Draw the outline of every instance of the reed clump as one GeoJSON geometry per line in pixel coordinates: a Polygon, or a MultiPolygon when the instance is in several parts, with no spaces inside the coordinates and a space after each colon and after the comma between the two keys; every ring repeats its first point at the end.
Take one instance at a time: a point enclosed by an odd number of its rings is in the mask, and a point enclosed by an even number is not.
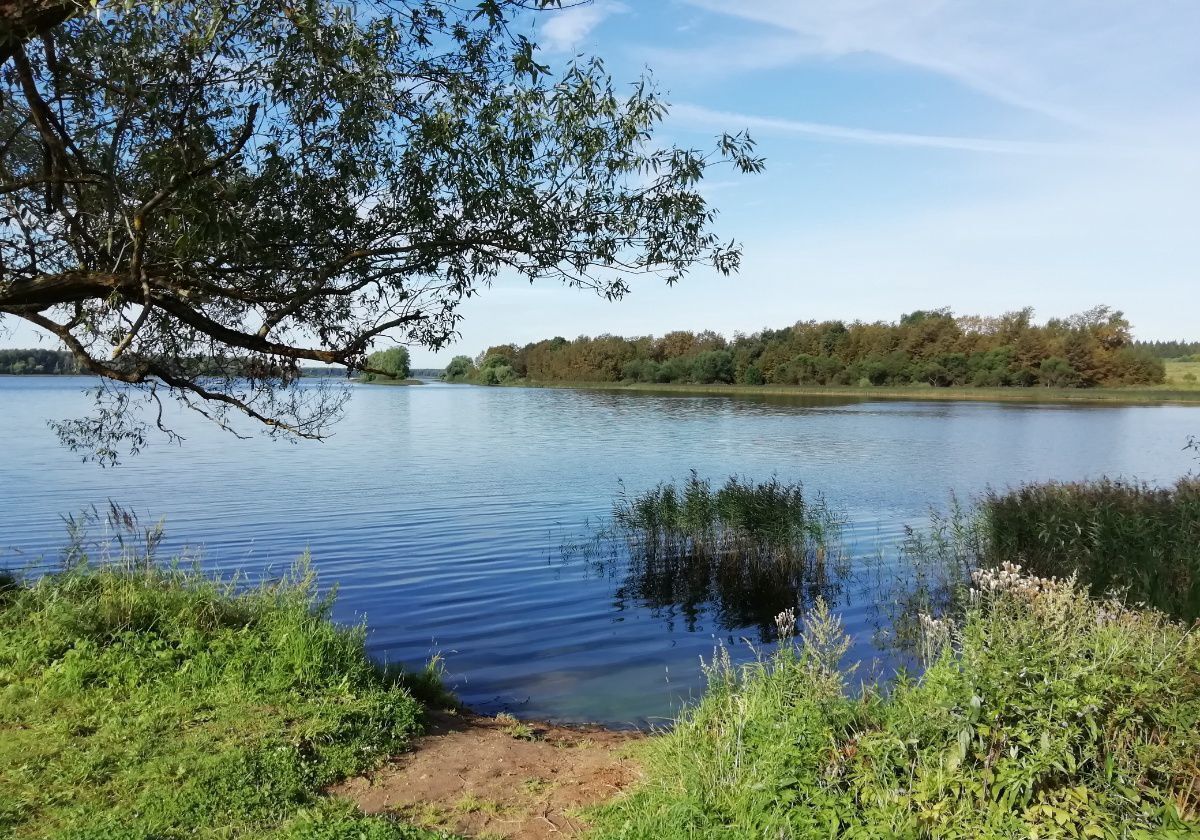
{"type": "Polygon", "coordinates": [[[640,495],[630,496],[623,491],[613,507],[613,525],[643,551],[670,555],[733,556],[742,561],[786,562],[819,560],[841,523],[822,498],[806,498],[802,483],[783,483],[776,477],[760,483],[732,476],[719,489],[693,471],[681,485],[662,483],[640,495]]]}
{"type": "Polygon", "coordinates": [[[774,616],[781,610],[811,603],[818,597],[830,597],[846,567],[839,545],[840,519],[820,497],[807,497],[801,483],[784,483],[775,478],[758,483],[734,476],[717,488],[694,472],[681,484],[664,483],[633,497],[622,491],[614,505],[611,525],[600,537],[605,544],[620,547],[611,557],[611,565],[620,567],[619,599],[631,599],[654,608],[679,608],[690,625],[707,609],[725,630],[757,626],[764,641],[774,637],[774,616]]]}
{"type": "Polygon", "coordinates": [[[1121,591],[1130,602],[1147,604],[1177,618],[1190,621],[1200,618],[1200,479],[1190,476],[1169,487],[1155,487],[1142,483],[1105,479],[1090,482],[1029,484],[1006,492],[988,492],[980,502],[986,534],[984,564],[1018,563],[1041,575],[1063,577],[1074,573],[1095,592],[1121,591]]]}

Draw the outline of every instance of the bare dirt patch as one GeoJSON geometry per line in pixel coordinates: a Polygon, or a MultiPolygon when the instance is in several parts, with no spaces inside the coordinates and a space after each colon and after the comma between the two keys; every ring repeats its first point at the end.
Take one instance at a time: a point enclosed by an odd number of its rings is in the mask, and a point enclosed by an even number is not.
{"type": "Polygon", "coordinates": [[[426,735],[417,741],[413,752],[399,756],[371,776],[351,779],[329,792],[352,799],[366,813],[395,813],[414,823],[452,830],[468,836],[536,840],[577,836],[585,826],[576,811],[615,797],[640,776],[628,754],[631,743],[643,737],[640,733],[613,731],[598,727],[567,727],[469,715],[438,714],[431,722],[426,735]]]}

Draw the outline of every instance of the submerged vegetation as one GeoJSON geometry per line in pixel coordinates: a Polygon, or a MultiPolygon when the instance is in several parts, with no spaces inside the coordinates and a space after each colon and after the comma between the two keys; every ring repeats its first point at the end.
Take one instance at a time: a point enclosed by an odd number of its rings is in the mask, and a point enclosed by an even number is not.
{"type": "Polygon", "coordinates": [[[907,313],[896,323],[798,322],[794,326],[726,338],[713,332],[672,332],[660,337],[583,336],[573,340],[557,337],[519,347],[513,344],[489,347],[474,360],[457,356],[446,370],[445,379],[495,385],[524,379],[536,383],[676,383],[760,385],[983,387],[1016,387],[1081,388],[1163,384],[1165,364],[1153,351],[1136,346],[1123,313],[1101,306],[1070,317],[1035,325],[1031,308],[996,317],[956,316],[947,309],[907,313]]]}
{"type": "MultiPolygon", "coordinates": [[[[820,606],[801,625],[798,645],[782,644],[768,657],[737,667],[722,649],[708,668],[709,688],[703,701],[684,714],[672,731],[648,742],[642,756],[646,773],[640,789],[598,811],[599,838],[843,837],[848,838],[1188,838],[1200,834],[1200,636],[1154,612],[1133,612],[1114,602],[1094,602],[1074,584],[1027,577],[1008,569],[976,574],[973,596],[959,623],[925,617],[922,622],[928,667],[923,676],[854,690],[839,663],[850,645],[834,616],[820,606]]],[[[781,634],[788,635],[795,617],[786,611],[779,618],[781,634]]]]}
{"type": "Polygon", "coordinates": [[[368,817],[321,794],[328,784],[368,769],[403,748],[419,730],[422,707],[415,694],[437,688],[433,674],[410,676],[382,671],[365,656],[363,628],[340,628],[327,619],[328,600],[317,597],[312,571],[302,562],[278,582],[256,586],[215,581],[187,568],[154,564],[151,553],[99,564],[74,549],[64,570],[32,580],[0,579],[0,836],[19,838],[324,838],[369,837],[378,840],[413,840],[438,836],[377,817],[368,817]]]}

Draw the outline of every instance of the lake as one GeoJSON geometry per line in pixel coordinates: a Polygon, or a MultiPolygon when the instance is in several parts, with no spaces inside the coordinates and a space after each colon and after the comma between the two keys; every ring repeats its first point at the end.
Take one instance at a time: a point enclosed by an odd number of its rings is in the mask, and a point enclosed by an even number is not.
{"type": "MultiPolygon", "coordinates": [[[[235,438],[172,406],[167,418],[187,438],[181,447],[160,443],[108,470],[88,463],[61,447],[46,421],[87,413],[86,378],[0,376],[0,568],[50,562],[67,539],[61,516],[111,500],[136,512],[145,524],[164,517],[171,551],[190,545],[211,569],[276,575],[309,550],[323,585],[339,585],[336,619],[368,623],[370,650],[378,659],[418,666],[436,652],[445,658],[449,684],[467,704],[485,713],[506,710],[525,717],[640,725],[669,717],[703,689],[699,665],[719,641],[743,658],[758,635],[708,604],[680,606],[638,596],[617,568],[602,568],[563,549],[605,518],[622,486],[633,493],[695,471],[718,483],[731,474],[802,482],[846,516],[845,540],[857,570],[892,554],[905,525],[926,522],[930,507],[945,508],[950,497],[1036,480],[1119,476],[1171,483],[1196,464],[1181,447],[1200,427],[1200,408],[1181,406],[1099,406],[899,401],[767,396],[718,396],[460,386],[357,386],[333,437],[322,443],[235,438]]],[[[830,594],[863,659],[882,656],[870,641],[880,616],[863,588],[848,584],[830,594]]]]}

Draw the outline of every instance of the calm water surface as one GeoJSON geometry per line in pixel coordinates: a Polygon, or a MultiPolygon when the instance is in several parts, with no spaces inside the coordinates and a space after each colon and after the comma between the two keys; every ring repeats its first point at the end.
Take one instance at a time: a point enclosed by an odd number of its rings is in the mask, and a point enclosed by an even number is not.
{"type": "MultiPolygon", "coordinates": [[[[111,470],[84,463],[60,446],[46,421],[87,413],[86,379],[0,377],[0,567],[53,558],[66,539],[60,516],[112,499],[148,519],[165,518],[171,547],[194,546],[211,568],[277,574],[308,549],[324,584],[338,583],[337,619],[368,621],[371,652],[381,659],[418,665],[437,651],[447,660],[450,682],[467,704],[488,712],[505,709],[524,716],[639,724],[670,715],[701,689],[699,662],[721,640],[742,656],[752,628],[726,627],[711,608],[690,612],[622,596],[621,580],[560,550],[608,513],[621,484],[635,492],[696,469],[702,477],[801,480],[849,518],[845,537],[861,563],[896,543],[906,523],[924,522],[929,506],[945,507],[951,491],[963,495],[1031,480],[1121,476],[1171,482],[1194,464],[1180,450],[1189,433],[1200,431],[1200,407],[1096,407],[762,397],[723,397],[456,386],[356,387],[344,418],[326,443],[239,440],[181,412],[174,420],[187,439],[181,447],[159,444],[111,470]]],[[[849,585],[833,596],[863,658],[879,655],[869,642],[879,616],[862,593],[849,585]]]]}

